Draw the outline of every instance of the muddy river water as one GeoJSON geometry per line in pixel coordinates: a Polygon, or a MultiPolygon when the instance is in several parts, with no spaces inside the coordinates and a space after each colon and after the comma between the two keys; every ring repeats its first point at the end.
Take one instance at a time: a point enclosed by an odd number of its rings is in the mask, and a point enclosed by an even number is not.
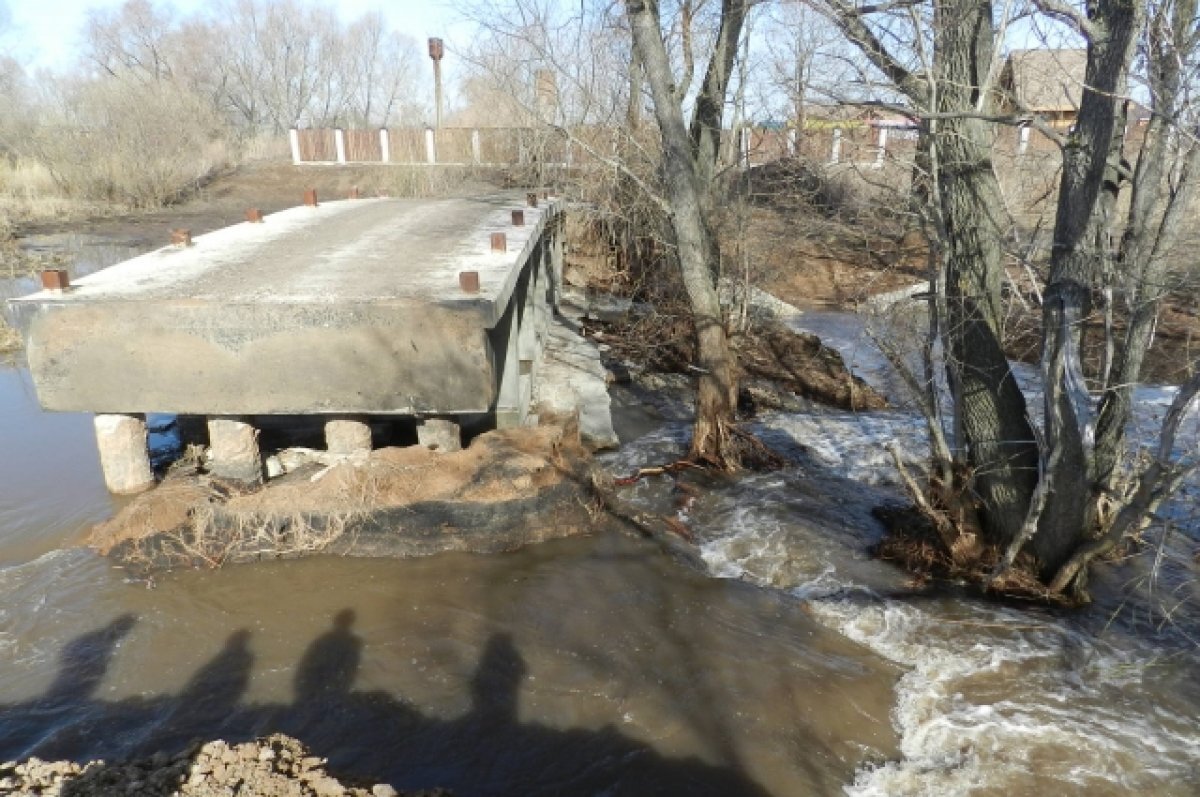
{"type": "MultiPolygon", "coordinates": [[[[16,364],[0,368],[0,759],[27,756],[88,758],[184,747],[192,737],[245,738],[279,729],[297,735],[338,768],[410,787],[445,786],[461,794],[975,795],[1107,794],[1200,794],[1200,618],[1193,492],[1166,511],[1169,533],[1154,535],[1150,552],[1097,574],[1092,608],[1067,612],[983,602],[949,587],[914,591],[901,574],[864,553],[881,532],[869,509],[896,496],[882,444],[893,440],[919,453],[919,425],[907,412],[778,414],[763,418],[758,429],[773,445],[795,452],[801,464],[784,472],[707,485],[685,518],[698,537],[707,573],[685,568],[652,545],[612,528],[503,555],[448,554],[408,561],[314,558],[164,574],[142,581],[75,545],[87,527],[115,510],[100,478],[89,416],[40,412],[25,371],[16,364]]],[[[666,423],[607,457],[617,471],[676,456],[687,429],[666,423]]],[[[854,318],[812,313],[808,322],[872,368],[854,318]]],[[[71,246],[86,270],[120,259],[138,245],[84,240],[71,246]]],[[[671,485],[647,479],[632,490],[634,501],[669,512],[671,485]]],[[[1169,389],[1140,396],[1147,417],[1166,406],[1169,389]]]]}

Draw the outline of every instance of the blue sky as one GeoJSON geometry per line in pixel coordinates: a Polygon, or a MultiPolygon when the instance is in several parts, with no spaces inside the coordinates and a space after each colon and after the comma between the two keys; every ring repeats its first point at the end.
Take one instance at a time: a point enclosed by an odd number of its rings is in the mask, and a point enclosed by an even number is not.
{"type": "MultiPolygon", "coordinates": [[[[0,52],[6,51],[29,68],[67,68],[73,63],[81,32],[89,9],[119,7],[124,0],[0,0],[0,52]]],[[[348,20],[375,9],[381,10],[394,28],[410,35],[424,48],[423,42],[430,36],[441,36],[449,42],[455,38],[454,22],[457,17],[452,0],[323,0],[334,7],[348,20]]],[[[212,3],[201,0],[174,0],[170,5],[182,13],[189,13],[212,3]]],[[[156,5],[163,6],[162,0],[156,0],[156,5]]],[[[464,30],[460,22],[458,31],[464,30]]]]}

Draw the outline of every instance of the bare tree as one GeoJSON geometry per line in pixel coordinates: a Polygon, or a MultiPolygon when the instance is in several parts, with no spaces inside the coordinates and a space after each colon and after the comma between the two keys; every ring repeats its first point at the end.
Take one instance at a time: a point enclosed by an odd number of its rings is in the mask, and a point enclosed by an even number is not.
{"type": "MultiPolygon", "coordinates": [[[[962,467],[948,461],[945,447],[935,454],[932,481],[940,504],[959,520],[951,546],[979,555],[975,537],[1002,554],[995,575],[1012,566],[1021,552],[1029,552],[1040,575],[1055,592],[1074,587],[1082,597],[1087,562],[1125,533],[1141,527],[1181,474],[1182,466],[1157,456],[1144,468],[1122,471],[1132,386],[1136,383],[1165,286],[1163,264],[1191,196],[1195,154],[1191,115],[1184,110],[1187,79],[1195,70],[1194,1],[1094,0],[1083,9],[1055,0],[1038,0],[1033,12],[1071,29],[1087,46],[1087,67],[1076,125],[1064,135],[1026,108],[1001,106],[996,83],[1001,61],[1000,37],[1016,8],[963,0],[942,0],[858,5],[842,0],[828,0],[826,10],[892,90],[904,96],[907,112],[923,119],[921,155],[937,273],[931,319],[943,336],[962,467]],[[1011,222],[990,155],[996,124],[1033,124],[1061,146],[1063,167],[1043,312],[1044,424],[1034,425],[1002,349],[1004,245],[1011,222]],[[1124,345],[1103,375],[1099,400],[1087,391],[1079,343],[1093,295],[1111,290],[1115,280],[1129,303],[1124,345]],[[1128,80],[1140,36],[1154,113],[1135,168],[1123,160],[1129,91],[1128,80]],[[1127,218],[1117,214],[1119,192],[1132,189],[1127,218]]],[[[1172,416],[1176,425],[1189,404],[1186,400],[1172,416]]]]}
{"type": "Polygon", "coordinates": [[[656,0],[627,0],[626,6],[636,59],[642,65],[653,103],[662,143],[666,194],[679,264],[696,331],[699,378],[691,456],[729,469],[741,464],[731,436],[737,397],[736,365],[730,346],[714,277],[716,269],[712,219],[714,179],[717,171],[726,95],[750,0],[723,0],[715,42],[689,121],[684,117],[684,100],[668,57],[659,8],[656,0]]]}

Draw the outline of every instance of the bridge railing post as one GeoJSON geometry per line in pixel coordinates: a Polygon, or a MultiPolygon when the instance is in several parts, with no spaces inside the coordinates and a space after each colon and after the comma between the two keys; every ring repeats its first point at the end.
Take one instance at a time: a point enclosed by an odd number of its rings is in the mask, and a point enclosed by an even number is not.
{"type": "Polygon", "coordinates": [[[433,165],[437,164],[437,155],[435,131],[431,128],[427,128],[425,132],[426,160],[428,164],[433,165]]]}
{"type": "Polygon", "coordinates": [[[289,131],[289,141],[293,163],[295,165],[301,165],[302,159],[299,137],[299,130],[292,127],[289,131]]]}
{"type": "Polygon", "coordinates": [[[390,136],[387,128],[381,128],[379,132],[381,155],[381,159],[383,163],[390,163],[391,159],[390,144],[390,136]]]}
{"type": "Polygon", "coordinates": [[[472,160],[475,165],[480,165],[482,161],[482,151],[480,130],[474,128],[471,132],[471,140],[472,160]]]}
{"type": "Polygon", "coordinates": [[[344,164],[347,162],[346,143],[345,130],[341,128],[335,128],[334,133],[336,156],[338,164],[344,164]]]}

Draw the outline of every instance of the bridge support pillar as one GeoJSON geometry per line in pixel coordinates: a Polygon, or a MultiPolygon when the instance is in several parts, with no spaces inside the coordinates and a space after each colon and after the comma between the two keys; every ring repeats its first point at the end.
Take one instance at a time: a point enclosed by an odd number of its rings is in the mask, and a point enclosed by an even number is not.
{"type": "Polygon", "coordinates": [[[347,455],[362,451],[369,452],[372,448],[372,435],[370,427],[361,417],[341,416],[326,421],[324,429],[327,452],[331,454],[347,455]]]}
{"type": "Polygon", "coordinates": [[[212,417],[208,421],[210,452],[210,473],[216,477],[252,484],[262,483],[263,467],[258,442],[258,430],[240,417],[212,417]]]}
{"type": "Polygon", "coordinates": [[[423,447],[446,453],[462,450],[460,425],[450,420],[438,419],[427,419],[417,426],[418,443],[423,447]]]}
{"type": "Polygon", "coordinates": [[[95,432],[102,470],[106,485],[109,491],[116,494],[131,494],[144,491],[154,486],[155,482],[149,459],[147,430],[144,420],[139,416],[119,414],[98,414],[94,420],[95,432]]]}

